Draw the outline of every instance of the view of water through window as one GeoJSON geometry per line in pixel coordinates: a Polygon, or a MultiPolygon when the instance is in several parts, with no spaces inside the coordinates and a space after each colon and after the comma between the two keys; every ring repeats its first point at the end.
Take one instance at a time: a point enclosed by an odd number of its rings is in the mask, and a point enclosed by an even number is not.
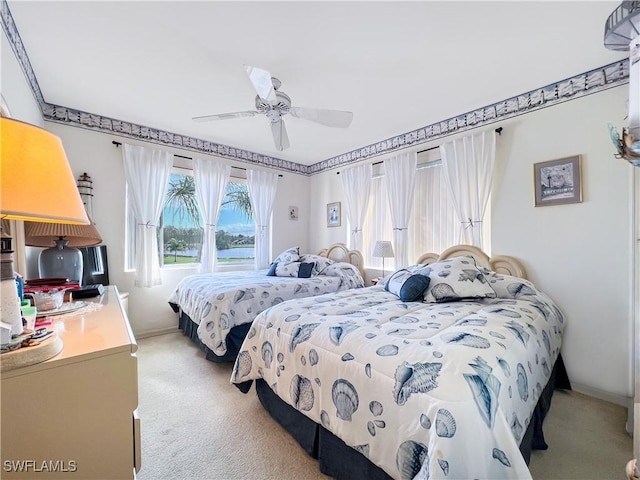
{"type": "MultiPolygon", "coordinates": [[[[173,173],[171,176],[167,202],[163,211],[163,220],[162,239],[164,247],[163,261],[164,265],[198,263],[201,257],[204,223],[195,201],[195,189],[192,176],[173,173]]],[[[251,213],[246,184],[229,182],[216,225],[216,237],[217,259],[220,264],[249,264],[254,262],[254,250],[255,232],[253,219],[251,213]]]]}

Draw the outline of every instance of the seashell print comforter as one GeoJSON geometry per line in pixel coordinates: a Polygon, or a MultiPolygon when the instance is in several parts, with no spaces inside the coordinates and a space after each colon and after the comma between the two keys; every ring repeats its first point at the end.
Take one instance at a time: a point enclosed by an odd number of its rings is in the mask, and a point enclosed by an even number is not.
{"type": "Polygon", "coordinates": [[[198,325],[197,333],[201,341],[217,355],[222,356],[226,353],[226,338],[230,330],[235,326],[251,322],[257,314],[271,306],[287,300],[334,292],[351,288],[364,287],[364,281],[354,265],[338,262],[319,274],[308,278],[281,277],[267,276],[267,270],[258,270],[234,272],[221,272],[190,275],[181,280],[171,295],[168,302],[176,305],[198,325]]]}
{"type": "Polygon", "coordinates": [[[560,349],[564,322],[562,314],[549,297],[525,281],[521,285],[509,285],[500,298],[444,303],[403,302],[379,286],[289,301],[270,308],[255,319],[236,360],[231,381],[238,384],[262,377],[282,399],[362,453],[396,479],[448,479],[455,478],[526,479],[532,477],[518,448],[538,399],[549,378],[560,349]]]}

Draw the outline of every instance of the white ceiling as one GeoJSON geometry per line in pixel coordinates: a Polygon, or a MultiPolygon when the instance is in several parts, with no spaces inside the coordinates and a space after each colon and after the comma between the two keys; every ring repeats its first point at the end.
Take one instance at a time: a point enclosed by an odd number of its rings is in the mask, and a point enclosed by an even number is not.
{"type": "Polygon", "coordinates": [[[607,50],[603,45],[604,22],[620,2],[484,2],[436,1],[388,2],[318,2],[124,1],[7,1],[46,102],[235,147],[307,165],[512,97],[627,57],[625,53],[607,50]],[[348,110],[355,114],[349,129],[330,128],[290,116],[284,117],[292,148],[279,153],[275,150],[267,117],[259,116],[204,123],[192,122],[191,117],[254,109],[255,92],[242,66],[246,64],[266,69],[283,83],[281,89],[291,97],[293,106],[348,110]]]}

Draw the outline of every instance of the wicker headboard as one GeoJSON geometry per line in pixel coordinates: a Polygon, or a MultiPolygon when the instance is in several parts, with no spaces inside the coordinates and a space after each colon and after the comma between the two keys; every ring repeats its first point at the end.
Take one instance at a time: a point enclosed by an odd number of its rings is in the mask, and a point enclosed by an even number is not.
{"type": "Polygon", "coordinates": [[[477,247],[469,245],[457,245],[447,249],[440,254],[431,253],[427,253],[420,256],[417,261],[418,264],[428,264],[458,256],[473,256],[478,266],[484,267],[496,272],[521,278],[526,278],[526,271],[523,265],[518,260],[513,257],[500,255],[490,257],[477,247]]]}
{"type": "Polygon", "coordinates": [[[346,262],[356,266],[359,270],[363,278],[365,277],[364,264],[364,259],[362,253],[357,250],[351,250],[342,243],[334,243],[327,248],[319,250],[318,255],[326,257],[337,262],[346,262]]]}

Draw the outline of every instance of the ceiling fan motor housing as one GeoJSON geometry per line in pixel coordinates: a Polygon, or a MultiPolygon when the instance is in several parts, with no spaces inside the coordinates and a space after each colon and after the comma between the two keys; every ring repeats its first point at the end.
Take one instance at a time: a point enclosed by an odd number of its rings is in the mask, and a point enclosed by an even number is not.
{"type": "Polygon", "coordinates": [[[279,121],[283,115],[289,113],[291,106],[291,100],[289,96],[277,89],[280,85],[280,81],[272,77],[276,98],[276,102],[269,102],[263,99],[257,94],[255,98],[255,105],[258,112],[267,116],[272,122],[279,121]]]}

